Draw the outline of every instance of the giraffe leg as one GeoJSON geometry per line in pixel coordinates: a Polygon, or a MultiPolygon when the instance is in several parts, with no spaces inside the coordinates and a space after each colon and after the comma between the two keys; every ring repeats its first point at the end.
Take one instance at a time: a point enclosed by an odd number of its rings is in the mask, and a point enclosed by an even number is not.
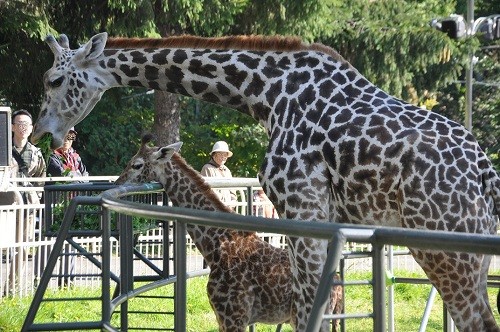
{"type": "Polygon", "coordinates": [[[482,293],[482,296],[485,300],[488,306],[490,311],[492,312],[491,305],[489,301],[487,288],[488,274],[490,264],[492,257],[491,255],[484,255],[483,258],[482,266],[481,267],[482,269],[480,277],[481,277],[480,282],[480,289],[482,293]]]}
{"type": "Polygon", "coordinates": [[[246,287],[241,283],[233,278],[233,283],[228,282],[231,279],[225,271],[221,271],[215,267],[211,272],[207,284],[207,293],[209,300],[217,319],[220,332],[246,332],[251,320],[252,310],[252,305],[254,301],[254,296],[249,291],[249,287],[246,287]],[[218,273],[225,274],[222,276],[218,273]]]}
{"type": "MultiPolygon", "coordinates": [[[[315,239],[303,238],[289,238],[290,259],[292,264],[293,282],[292,318],[291,325],[295,331],[305,331],[321,275],[323,264],[326,258],[327,246],[327,241],[320,241],[315,239]]],[[[321,331],[325,332],[329,330],[328,321],[324,321],[321,326],[321,331]]]]}
{"type": "MultiPolygon", "coordinates": [[[[500,331],[496,323],[487,299],[486,292],[485,272],[488,269],[483,267],[483,255],[433,251],[426,251],[411,249],[413,256],[423,269],[431,282],[436,287],[442,298],[459,331],[463,332],[500,331]]],[[[484,263],[489,263],[488,258],[484,263]]]]}

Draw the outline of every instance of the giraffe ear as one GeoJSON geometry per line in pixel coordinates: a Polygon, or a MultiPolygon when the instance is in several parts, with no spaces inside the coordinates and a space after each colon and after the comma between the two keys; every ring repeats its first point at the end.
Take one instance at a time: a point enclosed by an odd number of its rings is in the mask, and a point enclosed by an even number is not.
{"type": "Polygon", "coordinates": [[[171,144],[166,147],[167,148],[173,149],[175,152],[179,152],[181,147],[182,147],[183,143],[184,142],[177,142],[172,144],[171,144]]]}
{"type": "Polygon", "coordinates": [[[98,34],[94,36],[84,45],[77,51],[75,55],[75,59],[80,59],[86,61],[95,59],[101,55],[103,51],[106,44],[107,38],[107,33],[103,32],[98,34]]]}
{"type": "Polygon", "coordinates": [[[179,151],[183,143],[182,142],[178,142],[167,146],[159,148],[158,152],[158,156],[157,159],[161,159],[166,158],[168,161],[174,153],[179,151]]]}

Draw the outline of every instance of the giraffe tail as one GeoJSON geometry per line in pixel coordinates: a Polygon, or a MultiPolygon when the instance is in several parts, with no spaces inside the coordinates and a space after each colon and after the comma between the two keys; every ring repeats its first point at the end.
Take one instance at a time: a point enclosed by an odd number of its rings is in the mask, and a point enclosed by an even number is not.
{"type": "Polygon", "coordinates": [[[495,171],[495,179],[494,183],[492,187],[492,192],[494,200],[495,209],[494,210],[494,214],[497,214],[495,215],[500,216],[500,176],[495,171]]]}
{"type": "Polygon", "coordinates": [[[500,216],[500,177],[491,164],[490,166],[490,170],[485,173],[483,179],[484,186],[486,195],[489,202],[490,200],[490,206],[492,210],[492,214],[495,215],[500,216]]]}
{"type": "MultiPolygon", "coordinates": [[[[496,171],[494,170],[493,166],[489,166],[491,167],[490,171],[486,174],[486,178],[484,182],[486,191],[486,193],[490,193],[492,204],[492,211],[493,215],[496,215],[496,220],[497,224],[500,217],[500,177],[496,171]]],[[[500,314],[500,289],[499,289],[496,301],[497,309],[500,314]]],[[[496,231],[496,226],[495,229],[496,231]]]]}
{"type": "MultiPolygon", "coordinates": [[[[490,171],[486,174],[486,178],[484,182],[485,183],[486,193],[490,193],[492,204],[492,214],[497,216],[493,218],[495,218],[497,224],[500,217],[500,177],[491,164],[490,167],[490,171]]],[[[497,295],[496,303],[498,312],[500,313],[500,290],[499,288],[497,295]]],[[[496,224],[495,229],[496,231],[496,224]]]]}

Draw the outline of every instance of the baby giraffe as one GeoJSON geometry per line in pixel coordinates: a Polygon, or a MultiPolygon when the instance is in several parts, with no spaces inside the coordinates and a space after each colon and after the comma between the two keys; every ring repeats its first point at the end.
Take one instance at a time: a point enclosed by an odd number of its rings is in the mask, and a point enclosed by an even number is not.
{"type": "MultiPolygon", "coordinates": [[[[251,232],[187,224],[187,230],[194,243],[203,256],[210,270],[207,288],[209,300],[216,315],[220,331],[245,331],[248,325],[258,322],[270,324],[291,323],[292,279],[288,251],[271,245],[257,236],[255,232],[251,232]]],[[[142,139],[142,144],[139,150],[116,181],[117,184],[134,183],[160,182],[173,205],[187,208],[234,213],[231,209],[224,204],[199,173],[190,166],[186,162],[177,152],[181,146],[181,141],[165,147],[148,147],[153,136],[145,135],[142,139]]],[[[342,305],[342,295],[341,286],[333,286],[331,294],[330,310],[340,314],[342,305]]],[[[333,330],[337,331],[337,322],[333,322],[333,330]]]]}

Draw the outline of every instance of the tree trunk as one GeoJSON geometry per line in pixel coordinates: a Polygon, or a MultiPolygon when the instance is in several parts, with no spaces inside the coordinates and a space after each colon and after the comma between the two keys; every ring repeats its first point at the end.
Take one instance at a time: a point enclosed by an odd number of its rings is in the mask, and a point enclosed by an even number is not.
{"type": "MultiPolygon", "coordinates": [[[[155,112],[153,128],[153,132],[156,136],[156,145],[160,146],[174,143],[180,141],[180,123],[181,121],[178,95],[162,91],[157,90],[154,95],[155,103],[155,112]]],[[[177,0],[154,0],[155,16],[155,23],[161,36],[166,37],[174,35],[178,35],[185,32],[172,20],[170,13],[174,12],[177,4],[177,0]]]]}
{"type": "Polygon", "coordinates": [[[161,146],[180,141],[180,113],[178,95],[158,90],[154,92],[155,108],[155,112],[153,128],[153,132],[156,137],[155,145],[161,146]]]}

